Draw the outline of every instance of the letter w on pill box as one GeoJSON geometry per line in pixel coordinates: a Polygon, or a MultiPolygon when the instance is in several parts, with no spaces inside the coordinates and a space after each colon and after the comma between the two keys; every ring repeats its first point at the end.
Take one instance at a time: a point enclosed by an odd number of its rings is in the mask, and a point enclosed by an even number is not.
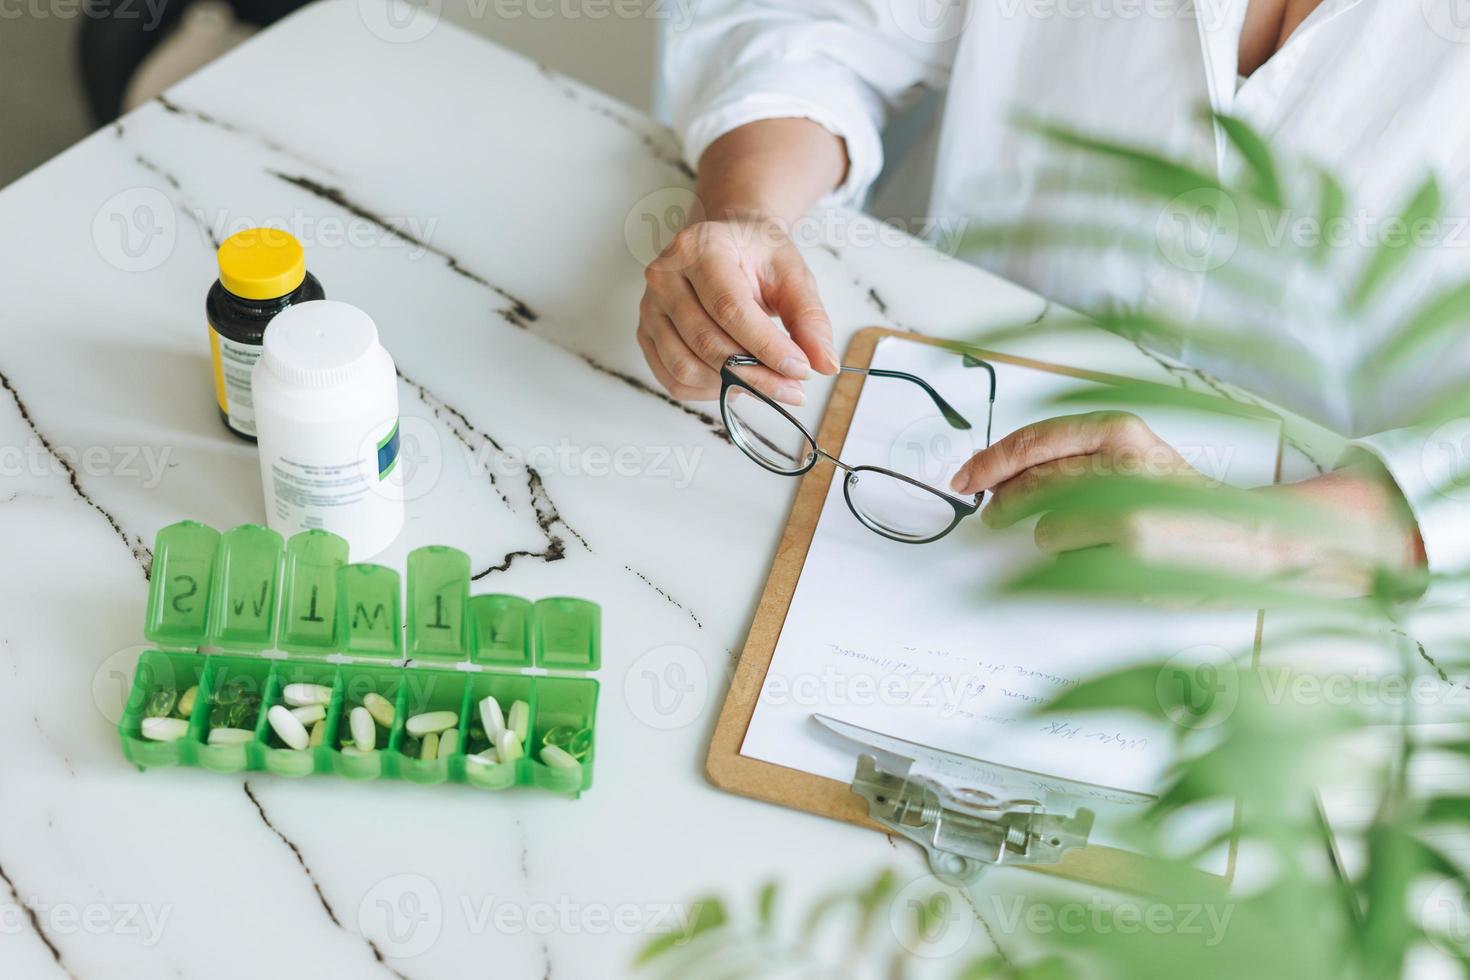
{"type": "Polygon", "coordinates": [[[592,786],[598,680],[588,675],[600,669],[600,607],[586,600],[559,596],[536,601],[505,594],[470,595],[470,558],[460,550],[438,545],[416,549],[407,558],[406,591],[396,570],[381,565],[348,563],[344,539],[316,529],[285,539],[267,527],[245,524],[223,532],[188,520],[163,528],[157,536],[144,633],[155,648],[141,654],[118,729],[124,756],[141,769],[175,764],[222,771],[267,771],[288,776],[315,774],[461,784],[489,791],[523,785],[575,797],[592,786]],[[524,720],[502,753],[482,725],[490,704],[524,720]],[[353,735],[352,717],[360,706],[372,724],[353,735]]]}

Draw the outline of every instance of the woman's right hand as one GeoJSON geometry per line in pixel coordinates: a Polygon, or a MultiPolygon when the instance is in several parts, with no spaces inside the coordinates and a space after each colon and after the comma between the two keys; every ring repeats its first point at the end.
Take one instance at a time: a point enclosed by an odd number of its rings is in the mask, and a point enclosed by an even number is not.
{"type": "Polygon", "coordinates": [[[653,374],[673,396],[682,400],[716,399],[720,391],[720,369],[729,355],[744,353],[757,357],[762,366],[741,371],[743,378],[774,399],[795,406],[805,402],[801,382],[813,371],[834,374],[840,366],[833,346],[831,324],[817,290],[815,278],[779,220],[756,214],[693,222],[678,233],[670,244],[645,270],[646,289],[640,304],[637,338],[653,374]]]}

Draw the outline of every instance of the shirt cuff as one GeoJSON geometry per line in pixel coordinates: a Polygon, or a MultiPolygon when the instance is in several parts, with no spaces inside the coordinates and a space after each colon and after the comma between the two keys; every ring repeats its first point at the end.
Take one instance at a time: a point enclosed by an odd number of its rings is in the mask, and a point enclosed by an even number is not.
{"type": "Polygon", "coordinates": [[[1470,461],[1461,450],[1470,446],[1470,419],[1456,420],[1434,428],[1408,428],[1391,430],[1354,441],[1348,447],[1368,451],[1382,462],[1406,499],[1422,538],[1431,582],[1421,601],[1430,605],[1463,604],[1470,600],[1470,580],[1444,577],[1465,575],[1470,569],[1470,461]]]}
{"type": "Polygon", "coordinates": [[[717,99],[702,107],[679,129],[684,153],[689,166],[697,168],[700,158],[711,143],[729,131],[758,120],[778,118],[805,118],[814,121],[845,142],[849,169],[841,185],[821,199],[818,206],[858,206],[884,164],[880,132],[883,104],[861,79],[842,65],[835,63],[776,66],[745,72],[726,83],[717,99]]]}

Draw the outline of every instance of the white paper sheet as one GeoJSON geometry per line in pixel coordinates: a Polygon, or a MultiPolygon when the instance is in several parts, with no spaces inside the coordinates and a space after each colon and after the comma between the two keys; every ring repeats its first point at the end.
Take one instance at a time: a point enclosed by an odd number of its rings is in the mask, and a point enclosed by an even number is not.
{"type": "MultiPolygon", "coordinates": [[[[823,737],[811,717],[816,712],[874,730],[992,762],[1133,792],[1155,792],[1168,757],[1170,731],[1131,716],[1035,717],[1030,709],[1083,678],[1162,655],[1217,662],[1252,647],[1257,623],[1255,612],[1176,613],[1139,604],[1135,607],[997,597],[993,587],[1036,559],[1031,520],[1004,532],[986,528],[973,516],[939,542],[913,546],[884,539],[855,520],[844,501],[841,479],[833,481],[758,704],[741,749],[744,755],[837,780],[851,781],[856,760],[852,748],[823,737]]],[[[927,345],[888,338],[876,350],[872,366],[908,371],[926,379],[975,425],[969,433],[953,430],[918,388],[898,380],[867,378],[842,455],[847,464],[883,464],[942,487],[971,453],[983,446],[987,384],[981,368],[965,367],[958,355],[927,345]]],[[[1243,488],[1274,481],[1280,426],[1275,422],[1170,409],[1139,410],[1155,431],[1206,473],[1243,488]]],[[[1046,401],[1086,381],[996,362],[995,439],[1027,423],[1063,413],[1046,401]]]]}

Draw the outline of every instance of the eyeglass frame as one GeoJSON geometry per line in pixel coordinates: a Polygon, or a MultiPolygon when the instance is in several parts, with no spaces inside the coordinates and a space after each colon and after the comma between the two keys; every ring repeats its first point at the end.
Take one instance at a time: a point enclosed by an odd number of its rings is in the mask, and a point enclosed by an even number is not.
{"type": "MultiPolygon", "coordinates": [[[[778,403],[735,374],[733,368],[759,366],[759,358],[737,353],[727,358],[721,369],[720,407],[722,422],[733,443],[750,459],[768,471],[785,476],[800,477],[811,471],[823,458],[846,473],[843,483],[844,498],[854,518],[870,530],[889,540],[909,544],[928,544],[947,536],[964,519],[978,512],[987,492],[977,493],[973,501],[966,501],[938,488],[886,467],[868,464],[852,466],[822,448],[809,428],[778,403]],[[850,490],[852,478],[861,472],[875,472],[898,480],[933,494],[950,505],[955,515],[941,532],[926,538],[902,537],[878,525],[854,505],[850,490]],[[800,430],[812,448],[811,458],[796,470],[776,469],[744,445],[729,417],[727,392],[733,387],[746,391],[783,416],[800,430]]],[[[924,379],[910,373],[880,368],[862,368],[839,365],[839,372],[909,381],[925,392],[951,427],[962,430],[972,429],[972,425],[924,379]]],[[[989,387],[985,440],[986,449],[990,446],[996,388],[995,370],[988,362],[967,353],[963,355],[967,367],[983,367],[988,375],[989,387]]]]}

